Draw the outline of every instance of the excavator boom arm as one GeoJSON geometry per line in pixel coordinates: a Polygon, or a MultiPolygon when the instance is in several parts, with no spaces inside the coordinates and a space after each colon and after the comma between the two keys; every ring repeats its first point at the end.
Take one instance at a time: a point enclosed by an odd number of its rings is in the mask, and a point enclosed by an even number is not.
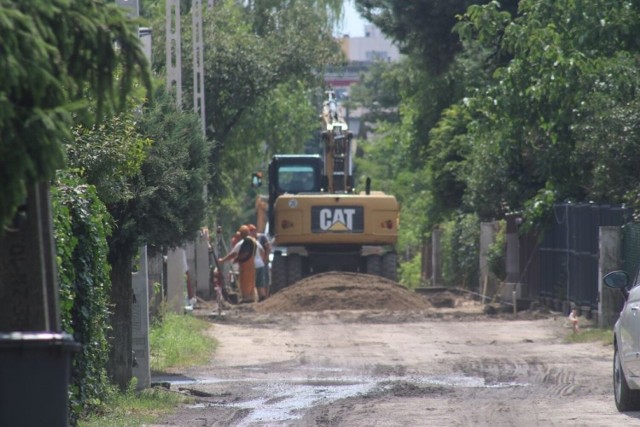
{"type": "Polygon", "coordinates": [[[322,135],[324,147],[325,174],[327,178],[328,185],[327,189],[329,193],[341,192],[348,193],[352,191],[352,165],[351,152],[352,134],[349,130],[348,125],[342,115],[333,91],[327,91],[327,98],[323,104],[322,117],[323,129],[322,135]]]}

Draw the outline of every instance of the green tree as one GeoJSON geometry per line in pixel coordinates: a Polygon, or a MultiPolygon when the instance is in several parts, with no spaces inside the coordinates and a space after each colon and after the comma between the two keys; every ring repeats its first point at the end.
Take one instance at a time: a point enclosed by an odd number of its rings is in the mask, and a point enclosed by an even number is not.
{"type": "Polygon", "coordinates": [[[365,107],[366,111],[361,117],[361,125],[358,137],[366,138],[367,132],[371,130],[376,123],[381,122],[397,123],[400,119],[398,106],[401,100],[401,86],[406,74],[406,64],[402,61],[396,63],[378,62],[372,65],[362,76],[360,82],[351,86],[347,104],[351,107],[365,107]]]}
{"type": "MultiPolygon", "coordinates": [[[[419,183],[399,188],[398,198],[405,199],[402,193],[406,193],[406,201],[402,206],[402,216],[412,218],[410,234],[428,235],[432,227],[456,210],[461,209],[466,186],[464,178],[469,143],[466,126],[470,116],[462,101],[468,88],[473,88],[490,79],[491,68],[487,63],[487,58],[493,54],[485,50],[464,50],[442,63],[442,58],[433,57],[431,46],[417,47],[418,40],[438,40],[441,45],[450,37],[456,20],[450,20],[445,35],[443,27],[426,26],[427,20],[447,21],[439,13],[450,14],[455,17],[454,9],[460,6],[459,2],[441,4],[432,10],[435,15],[407,16],[425,4],[394,5],[390,2],[368,2],[369,7],[375,5],[384,9],[375,9],[376,16],[392,26],[407,19],[411,20],[414,27],[403,26],[399,34],[386,26],[387,35],[398,38],[401,32],[416,31],[403,42],[409,58],[391,66],[385,66],[388,70],[380,74],[374,67],[375,77],[365,77],[364,82],[364,91],[357,87],[353,91],[355,99],[365,99],[366,106],[374,112],[372,119],[394,119],[374,113],[383,105],[382,112],[394,111],[401,115],[400,121],[401,133],[407,136],[404,144],[390,145],[405,160],[396,166],[414,175],[419,183]],[[413,200],[410,194],[422,194],[419,203],[413,200]],[[416,25],[421,19],[425,21],[420,25],[416,25]]],[[[460,48],[452,46],[448,54],[460,48]]],[[[380,124],[374,124],[373,129],[380,129],[380,124]]],[[[403,227],[408,223],[403,220],[403,227]]]]}
{"type": "Polygon", "coordinates": [[[402,105],[401,110],[401,123],[378,122],[375,126],[375,136],[367,140],[358,140],[358,147],[359,154],[356,160],[356,166],[357,176],[356,185],[361,187],[367,177],[372,177],[372,188],[395,196],[401,207],[399,245],[402,249],[415,247],[421,244],[423,239],[430,231],[426,226],[425,217],[429,208],[432,204],[428,193],[427,178],[422,169],[412,170],[406,157],[411,144],[415,139],[413,120],[414,116],[410,105],[402,105]]]}
{"type": "Polygon", "coordinates": [[[207,158],[208,144],[201,133],[197,114],[178,111],[175,106],[175,100],[165,92],[157,95],[158,101],[145,110],[141,119],[141,132],[153,141],[134,183],[136,198],[130,214],[137,225],[128,238],[137,243],[143,241],[151,245],[169,248],[176,247],[188,240],[195,238],[198,230],[204,223],[205,215],[205,201],[203,197],[203,189],[207,181],[207,158]]]}
{"type": "Polygon", "coordinates": [[[428,150],[429,158],[426,168],[429,179],[428,185],[432,196],[432,214],[429,219],[432,226],[447,218],[454,212],[462,207],[463,199],[466,189],[466,169],[468,156],[471,149],[471,144],[467,135],[466,125],[470,122],[469,112],[459,104],[455,104],[444,111],[441,118],[431,132],[431,143],[428,150]]]}
{"type": "Polygon", "coordinates": [[[109,241],[109,260],[112,266],[112,299],[115,304],[113,320],[115,344],[110,362],[116,383],[124,390],[131,377],[131,311],[132,287],[131,264],[138,247],[143,244],[158,247],[172,248],[195,238],[198,228],[204,223],[205,205],[202,192],[207,177],[206,145],[200,130],[198,117],[194,114],[186,114],[176,109],[174,100],[169,97],[159,97],[158,102],[144,111],[141,121],[141,131],[153,141],[138,174],[131,180],[134,198],[107,205],[119,228],[109,241]]]}
{"type": "Polygon", "coordinates": [[[637,211],[640,206],[638,196],[638,188],[640,188],[640,166],[637,161],[637,155],[640,151],[640,106],[637,100],[628,100],[628,102],[617,102],[607,97],[591,97],[583,114],[591,120],[582,120],[572,129],[577,141],[573,157],[575,162],[594,166],[579,175],[580,182],[594,201],[626,203],[637,211]]]}
{"type": "MultiPolygon", "coordinates": [[[[332,36],[333,23],[343,4],[336,1],[276,1],[240,3],[232,0],[219,1],[203,14],[205,87],[207,137],[215,142],[208,154],[210,179],[208,183],[209,193],[217,209],[234,222],[231,226],[235,229],[240,221],[248,221],[255,192],[248,184],[251,171],[263,168],[273,153],[285,151],[301,152],[304,143],[314,135],[310,130],[318,126],[317,116],[320,106],[313,103],[314,89],[322,85],[318,74],[327,64],[342,62],[342,54],[332,36]]],[[[155,47],[154,68],[161,72],[164,66],[164,19],[154,23],[155,47]]],[[[183,63],[184,106],[192,106],[192,62],[184,54],[183,63]]],[[[189,17],[185,16],[182,28],[183,52],[191,52],[192,35],[189,17]]]]}
{"type": "MultiPolygon", "coordinates": [[[[317,71],[332,61],[341,59],[337,43],[332,38],[326,15],[321,8],[309,8],[305,2],[294,2],[290,6],[273,9],[270,14],[270,25],[264,24],[269,31],[259,31],[251,24],[257,19],[250,8],[245,8],[232,0],[217,2],[213,9],[207,9],[203,17],[205,53],[204,57],[206,105],[208,135],[218,141],[218,149],[232,149],[235,141],[227,141],[229,133],[240,123],[246,113],[262,98],[267,98],[278,85],[292,81],[302,82],[308,87],[317,86],[318,81],[317,71]]],[[[155,66],[159,70],[164,67],[164,20],[155,24],[154,33],[159,35],[156,45],[155,66]]],[[[183,60],[184,105],[192,105],[191,95],[193,91],[191,61],[183,60]]],[[[183,25],[183,52],[190,52],[192,40],[190,25],[183,25]]],[[[243,145],[252,142],[242,141],[243,145]]]]}
{"type": "MultiPolygon", "coordinates": [[[[272,91],[270,96],[262,98],[246,114],[246,120],[242,120],[242,125],[235,127],[229,137],[234,141],[247,141],[245,145],[239,144],[233,149],[233,156],[229,155],[221,162],[225,165],[217,167],[217,174],[225,189],[217,192],[224,195],[216,210],[218,224],[225,230],[235,231],[240,223],[256,223],[255,198],[261,194],[266,194],[266,185],[256,189],[249,187],[249,176],[254,171],[261,171],[266,175],[269,161],[274,154],[283,153],[304,153],[306,143],[313,143],[315,134],[319,128],[316,109],[309,101],[310,95],[302,82],[293,82],[279,85],[272,91]]],[[[228,155],[232,150],[225,150],[228,155]]]]}
{"type": "Polygon", "coordinates": [[[480,223],[476,214],[460,214],[453,215],[451,220],[443,223],[442,244],[442,256],[443,262],[442,271],[444,283],[450,286],[461,286],[466,289],[477,289],[479,264],[479,255],[480,223]]]}
{"type": "Polygon", "coordinates": [[[500,40],[499,48],[512,58],[507,64],[496,69],[493,82],[477,89],[468,103],[473,119],[468,126],[474,145],[468,182],[469,188],[468,201],[482,216],[499,215],[507,209],[517,209],[544,187],[554,188],[559,198],[590,199],[594,196],[611,200],[601,185],[596,192],[591,192],[594,173],[599,176],[604,167],[599,164],[605,160],[611,165],[611,157],[597,158],[599,144],[584,131],[619,141],[630,134],[619,120],[625,115],[620,113],[633,98],[638,89],[637,66],[634,54],[638,52],[638,41],[629,35],[638,31],[638,8],[629,2],[611,3],[594,0],[577,3],[570,1],[521,1],[519,15],[509,22],[498,12],[495,4],[470,8],[467,17],[480,41],[500,40]],[[599,125],[608,125],[614,117],[613,112],[618,115],[617,126],[594,129],[599,125]],[[611,133],[617,130],[622,132],[619,137],[611,133]],[[491,32],[504,34],[501,38],[491,32]]]}
{"type": "Polygon", "coordinates": [[[131,179],[138,174],[152,141],[149,137],[144,136],[139,132],[138,119],[133,112],[135,107],[132,100],[129,110],[110,117],[108,122],[86,126],[79,123],[72,128],[73,138],[67,141],[65,145],[69,167],[78,169],[83,178],[88,182],[95,186],[102,201],[107,204],[122,201],[127,201],[134,197],[133,190],[131,186],[131,179]]]}
{"type": "Polygon", "coordinates": [[[95,185],[116,225],[114,231],[108,240],[111,269],[111,286],[113,342],[110,364],[110,372],[118,387],[126,388],[131,377],[131,315],[130,302],[132,298],[131,271],[133,257],[142,243],[157,247],[173,248],[194,237],[204,221],[205,205],[202,191],[206,182],[207,170],[206,143],[201,133],[196,114],[177,111],[174,99],[161,91],[155,101],[142,110],[141,115],[132,109],[116,117],[110,123],[90,128],[78,127],[75,132],[75,138],[69,146],[69,156],[72,166],[82,172],[84,178],[95,185]],[[119,174],[107,173],[115,167],[119,174]]]}
{"type": "MultiPolygon", "coordinates": [[[[397,43],[401,51],[427,67],[431,75],[437,76],[447,71],[457,53],[462,52],[462,43],[456,34],[451,31],[457,22],[457,16],[463,14],[470,5],[486,3],[483,1],[475,0],[355,0],[356,9],[369,21],[376,25],[389,37],[397,43]]],[[[508,11],[515,12],[518,4],[518,0],[507,0],[499,3],[508,11]]]]}
{"type": "Polygon", "coordinates": [[[638,172],[633,153],[637,151],[638,38],[640,7],[634,2],[528,0],[503,2],[468,2],[357,0],[356,4],[365,16],[396,41],[408,57],[398,87],[398,123],[375,123],[378,140],[365,143],[365,157],[359,168],[384,173],[387,164],[395,167],[392,187],[401,182],[396,194],[402,201],[402,225],[412,228],[412,236],[442,222],[464,228],[466,215],[475,214],[481,220],[500,218],[508,211],[523,210],[532,220],[545,220],[545,211],[557,200],[571,199],[639,205],[638,172]],[[395,163],[396,155],[408,160],[395,163]]]}
{"type": "Polygon", "coordinates": [[[63,154],[62,141],[71,137],[72,111],[82,112],[86,99],[92,98],[97,106],[96,115],[124,106],[125,95],[130,91],[133,79],[140,75],[148,83],[145,57],[141,49],[135,28],[115,4],[107,4],[94,0],[80,0],[72,2],[61,0],[18,2],[2,0],[0,4],[0,38],[2,42],[0,93],[0,185],[0,225],[6,224],[12,217],[16,207],[24,201],[28,184],[36,181],[53,179],[56,169],[63,167],[63,154]],[[120,70],[120,79],[115,80],[116,70],[120,70]]]}
{"type": "Polygon", "coordinates": [[[244,8],[249,12],[253,19],[253,27],[258,35],[266,35],[273,31],[277,31],[283,26],[279,16],[283,10],[293,7],[301,7],[302,9],[313,10],[319,18],[318,23],[333,28],[334,25],[338,23],[342,15],[343,9],[343,0],[300,0],[292,2],[288,0],[250,0],[245,2],[244,8]]]}

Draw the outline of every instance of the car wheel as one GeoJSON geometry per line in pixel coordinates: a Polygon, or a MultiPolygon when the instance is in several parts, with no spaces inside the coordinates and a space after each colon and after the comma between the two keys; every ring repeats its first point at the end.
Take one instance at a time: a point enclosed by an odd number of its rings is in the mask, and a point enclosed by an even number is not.
{"type": "Polygon", "coordinates": [[[633,411],[640,410],[640,391],[630,389],[626,380],[621,363],[617,345],[614,352],[613,378],[615,403],[617,408],[620,412],[633,411]]]}

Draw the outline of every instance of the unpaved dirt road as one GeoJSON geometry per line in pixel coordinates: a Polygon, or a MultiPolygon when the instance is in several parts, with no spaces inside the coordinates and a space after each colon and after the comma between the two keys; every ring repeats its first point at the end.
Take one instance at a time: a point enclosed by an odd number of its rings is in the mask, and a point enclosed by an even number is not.
{"type": "MultiPolygon", "coordinates": [[[[172,377],[172,389],[193,394],[197,400],[163,420],[159,425],[192,426],[344,426],[352,427],[397,426],[640,426],[640,413],[618,414],[613,402],[611,381],[613,347],[597,343],[569,344],[563,339],[571,332],[563,315],[520,312],[516,318],[511,314],[485,315],[479,303],[457,296],[449,308],[436,308],[424,296],[411,293],[411,297],[425,306],[412,309],[395,310],[394,297],[409,292],[393,287],[393,295],[386,298],[391,308],[348,310],[296,311],[294,294],[277,295],[262,303],[230,307],[223,318],[211,317],[211,334],[221,343],[208,365],[181,372],[172,377]],[[282,312],[282,304],[288,304],[290,311],[282,312]]],[[[333,306],[344,308],[338,298],[348,299],[361,291],[333,285],[333,306]]],[[[207,305],[200,312],[212,312],[207,305]]],[[[323,293],[316,288],[311,293],[323,293]]]]}

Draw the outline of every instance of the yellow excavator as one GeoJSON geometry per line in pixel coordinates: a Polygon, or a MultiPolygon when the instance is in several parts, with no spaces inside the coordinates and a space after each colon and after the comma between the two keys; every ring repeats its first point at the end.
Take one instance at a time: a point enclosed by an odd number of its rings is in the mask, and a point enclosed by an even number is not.
{"type": "Polygon", "coordinates": [[[274,155],[270,162],[268,171],[267,232],[272,239],[271,290],[275,292],[313,274],[329,271],[349,271],[377,275],[396,280],[397,276],[397,257],[395,247],[397,242],[399,221],[399,206],[395,197],[381,192],[371,191],[371,179],[367,178],[364,191],[355,193],[353,170],[354,143],[352,133],[342,115],[334,91],[329,91],[323,105],[321,117],[323,150],[321,155],[300,155],[286,154],[274,155]]]}

